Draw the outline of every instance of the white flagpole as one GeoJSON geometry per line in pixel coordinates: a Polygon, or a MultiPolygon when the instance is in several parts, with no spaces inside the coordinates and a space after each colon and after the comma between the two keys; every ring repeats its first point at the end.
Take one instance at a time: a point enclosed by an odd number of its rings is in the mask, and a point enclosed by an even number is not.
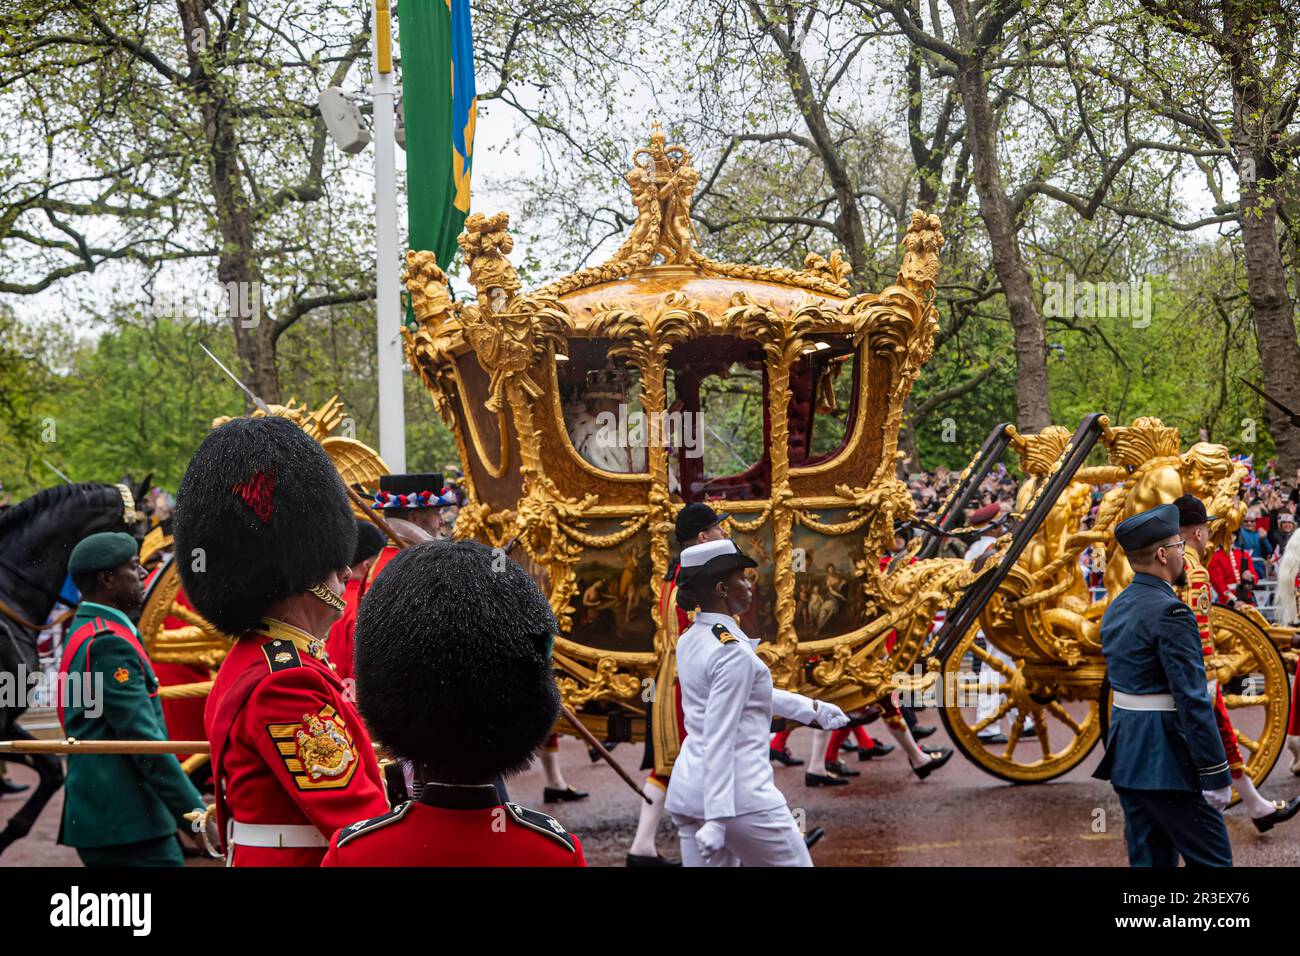
{"type": "Polygon", "coordinates": [[[373,85],[374,107],[377,259],[377,375],[380,454],[395,474],[406,471],[402,365],[404,360],[400,330],[402,320],[399,290],[395,141],[395,103],[398,90],[392,71],[389,0],[375,0],[376,71],[373,85]]]}

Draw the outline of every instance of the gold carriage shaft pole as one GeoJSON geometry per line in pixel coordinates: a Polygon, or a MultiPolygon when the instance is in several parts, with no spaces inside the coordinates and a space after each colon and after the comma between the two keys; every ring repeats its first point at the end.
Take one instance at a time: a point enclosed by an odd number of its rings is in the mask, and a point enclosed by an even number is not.
{"type": "Polygon", "coordinates": [[[74,754],[126,754],[131,755],[154,754],[210,754],[209,741],[145,740],[79,740],[70,738],[62,740],[14,740],[0,741],[0,755],[9,753],[74,754]]]}
{"type": "MultiPolygon", "coordinates": [[[[568,706],[561,702],[560,707],[564,717],[587,743],[617,774],[631,788],[648,804],[652,803],[651,799],[629,774],[613,758],[611,753],[591,732],[568,706]]],[[[519,542],[519,536],[515,535],[502,549],[507,556],[519,542]]]]}

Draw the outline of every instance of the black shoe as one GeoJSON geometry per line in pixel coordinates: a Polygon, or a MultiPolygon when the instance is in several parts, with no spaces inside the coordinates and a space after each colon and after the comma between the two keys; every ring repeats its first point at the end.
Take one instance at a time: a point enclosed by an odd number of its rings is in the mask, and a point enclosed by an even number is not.
{"type": "Polygon", "coordinates": [[[953,752],[950,748],[941,748],[936,756],[931,759],[921,766],[911,768],[918,778],[923,780],[950,760],[953,752]]]}
{"type": "Polygon", "coordinates": [[[30,785],[16,784],[6,779],[0,779],[0,796],[8,796],[22,793],[30,789],[30,785]]]}
{"type": "Polygon", "coordinates": [[[880,741],[874,741],[872,748],[859,748],[859,758],[860,762],[887,755],[895,749],[894,745],[886,744],[880,741]]]}
{"type": "Polygon", "coordinates": [[[816,774],[805,772],[804,778],[805,786],[811,787],[847,785],[850,781],[845,778],[836,776],[816,774]]]}
{"type": "Polygon", "coordinates": [[[1024,729],[1021,734],[1021,739],[1033,739],[1037,737],[1036,724],[1035,726],[1031,726],[1024,729]]]}
{"type": "Polygon", "coordinates": [[[932,726],[917,725],[911,729],[912,736],[917,741],[928,738],[936,732],[937,728],[932,726]]]}
{"type": "Polygon", "coordinates": [[[769,759],[777,762],[784,766],[790,767],[803,765],[804,761],[791,755],[788,749],[782,750],[778,750],[774,748],[769,748],[769,759]]]}
{"type": "Polygon", "coordinates": [[[544,788],[544,803],[567,802],[579,801],[588,798],[588,793],[569,786],[563,789],[547,787],[544,788]]]}
{"type": "Polygon", "coordinates": [[[853,728],[870,724],[879,719],[882,713],[881,708],[876,705],[870,705],[857,711],[850,713],[850,720],[846,727],[853,728]]]}
{"type": "Polygon", "coordinates": [[[1258,818],[1251,818],[1254,825],[1259,833],[1267,832],[1276,824],[1288,821],[1300,811],[1300,795],[1289,801],[1272,801],[1276,808],[1273,812],[1258,818]]]}
{"type": "Polygon", "coordinates": [[[628,853],[626,857],[626,867],[682,867],[681,860],[674,858],[666,858],[660,855],[650,856],[645,856],[628,853]]]}
{"type": "Polygon", "coordinates": [[[977,740],[981,743],[987,745],[1004,745],[1008,743],[1008,738],[1004,735],[1000,733],[994,734],[987,734],[983,733],[977,735],[977,740]]]}
{"type": "MultiPolygon", "coordinates": [[[[601,753],[594,747],[588,747],[588,753],[591,763],[598,763],[602,758],[601,753]]],[[[612,753],[613,749],[617,746],[617,742],[611,741],[605,741],[604,746],[607,752],[612,753]]]]}
{"type": "Polygon", "coordinates": [[[804,835],[804,841],[807,848],[810,849],[819,841],[824,837],[825,833],[824,829],[820,827],[816,827],[804,835]]]}
{"type": "Polygon", "coordinates": [[[858,745],[850,738],[846,738],[839,747],[841,751],[850,753],[857,752],[859,749],[858,745]]]}
{"type": "Polygon", "coordinates": [[[941,746],[935,747],[921,745],[920,749],[923,753],[930,754],[937,754],[942,753],[947,749],[941,746]]]}
{"type": "Polygon", "coordinates": [[[827,771],[836,776],[843,777],[855,777],[861,775],[859,771],[850,768],[842,761],[837,761],[827,765],[827,771]]]}

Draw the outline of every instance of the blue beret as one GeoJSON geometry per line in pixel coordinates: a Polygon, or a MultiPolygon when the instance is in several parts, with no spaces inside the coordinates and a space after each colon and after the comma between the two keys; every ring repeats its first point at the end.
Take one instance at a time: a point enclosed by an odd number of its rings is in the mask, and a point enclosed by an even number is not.
{"type": "Polygon", "coordinates": [[[133,536],[124,532],[104,532],[90,535],[79,542],[72,550],[68,565],[68,573],[75,574],[112,569],[127,563],[138,554],[139,544],[133,536]]]}
{"type": "Polygon", "coordinates": [[[1178,534],[1180,529],[1180,519],[1178,506],[1174,504],[1166,504],[1132,516],[1122,522],[1116,527],[1115,534],[1116,539],[1125,552],[1137,551],[1178,534]]]}

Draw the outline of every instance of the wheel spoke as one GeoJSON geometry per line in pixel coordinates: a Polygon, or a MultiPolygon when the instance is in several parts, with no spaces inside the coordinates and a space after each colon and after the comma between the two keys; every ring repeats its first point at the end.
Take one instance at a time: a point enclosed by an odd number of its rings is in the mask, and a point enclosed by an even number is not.
{"type": "Polygon", "coordinates": [[[976,734],[978,734],[991,724],[1001,719],[1007,712],[1010,708],[1010,703],[1009,699],[1004,699],[997,710],[989,716],[979,721],[971,727],[972,731],[976,734]]]}
{"type": "Polygon", "coordinates": [[[1083,729],[1059,702],[1054,701],[1047,706],[1048,710],[1073,731],[1076,736],[1081,736],[1083,733],[1083,729]]]}
{"type": "Polygon", "coordinates": [[[1035,721],[1034,725],[1040,743],[1044,761],[1048,760],[1052,757],[1052,753],[1050,745],[1048,728],[1043,709],[1039,708],[1034,715],[1035,721]]]}
{"type": "Polygon", "coordinates": [[[1026,715],[1020,712],[1012,723],[1006,747],[1002,757],[1007,760],[1012,760],[1015,748],[1022,736],[1026,715]]]}
{"type": "Polygon", "coordinates": [[[1005,677],[1011,678],[1014,672],[1011,667],[986,650],[975,645],[972,645],[972,653],[981,661],[987,664],[1005,677]]]}
{"type": "Polygon", "coordinates": [[[1237,709],[1245,707],[1267,706],[1270,700],[1270,695],[1266,692],[1256,695],[1223,695],[1224,703],[1228,709],[1237,709]]]}

